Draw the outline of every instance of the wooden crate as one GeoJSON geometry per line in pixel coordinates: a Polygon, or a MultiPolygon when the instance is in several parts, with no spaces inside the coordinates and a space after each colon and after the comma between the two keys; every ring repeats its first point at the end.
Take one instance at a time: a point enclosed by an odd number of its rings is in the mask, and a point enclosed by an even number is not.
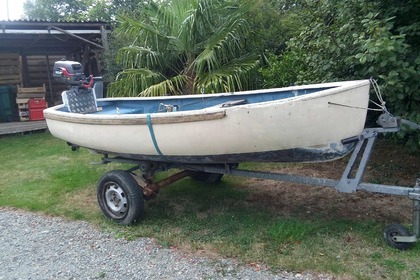
{"type": "Polygon", "coordinates": [[[17,99],[32,98],[45,98],[46,90],[45,84],[42,85],[44,86],[38,87],[25,87],[25,88],[18,85],[17,86],[17,99]]]}
{"type": "Polygon", "coordinates": [[[30,120],[29,115],[29,109],[21,109],[23,110],[19,110],[19,117],[20,121],[28,121],[30,120]]]}
{"type": "Polygon", "coordinates": [[[21,66],[20,57],[18,53],[0,53],[0,85],[5,85],[20,84],[21,82],[21,66]]]}
{"type": "Polygon", "coordinates": [[[45,99],[46,90],[45,83],[43,86],[39,87],[22,87],[18,85],[17,86],[17,91],[16,102],[18,106],[19,116],[21,121],[28,121],[30,120],[29,115],[29,110],[28,103],[30,99],[35,98],[40,98],[45,99]]]}
{"type": "Polygon", "coordinates": [[[19,115],[20,121],[29,121],[29,108],[28,106],[29,98],[17,98],[16,101],[18,108],[19,115]]]}

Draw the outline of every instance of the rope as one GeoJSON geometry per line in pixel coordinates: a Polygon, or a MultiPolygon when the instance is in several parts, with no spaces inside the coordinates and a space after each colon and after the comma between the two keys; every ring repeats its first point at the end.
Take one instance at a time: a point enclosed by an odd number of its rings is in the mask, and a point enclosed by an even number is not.
{"type": "Polygon", "coordinates": [[[387,110],[386,106],[386,102],[383,100],[379,85],[378,85],[377,81],[372,78],[370,78],[370,83],[371,83],[376,95],[378,100],[380,103],[380,104],[372,100],[369,101],[380,108],[380,109],[367,108],[369,109],[367,110],[378,111],[382,111],[392,116],[392,114],[387,110]]]}
{"type": "Polygon", "coordinates": [[[164,158],[164,156],[161,151],[158,145],[155,135],[152,125],[151,121],[151,117],[149,113],[146,118],[148,127],[149,129],[150,135],[154,146],[159,155],[164,158]]]}
{"type": "Polygon", "coordinates": [[[344,107],[356,109],[359,109],[371,111],[381,111],[388,114],[391,116],[393,115],[388,111],[386,107],[386,103],[383,99],[380,90],[379,86],[376,81],[373,78],[369,79],[369,80],[372,85],[373,88],[378,99],[379,103],[374,101],[375,100],[370,99],[369,102],[374,104],[375,105],[380,108],[361,107],[353,106],[342,104],[332,102],[328,102],[328,104],[344,107]]]}
{"type": "MultiPolygon", "coordinates": [[[[381,111],[385,114],[389,115],[390,117],[394,117],[388,110],[386,107],[386,103],[383,99],[380,90],[379,86],[376,81],[372,78],[371,77],[370,82],[374,90],[379,103],[372,100],[368,100],[375,105],[380,108],[366,108],[354,106],[352,106],[330,102],[327,103],[329,104],[344,107],[350,108],[367,110],[372,111],[381,111]]],[[[401,123],[415,130],[420,130],[420,124],[415,123],[415,122],[404,119],[400,117],[396,117],[401,123]]]]}
{"type": "Polygon", "coordinates": [[[333,105],[349,108],[356,109],[368,110],[373,111],[383,111],[382,109],[378,109],[366,107],[351,106],[349,105],[341,104],[332,102],[328,102],[328,104],[333,105]]]}

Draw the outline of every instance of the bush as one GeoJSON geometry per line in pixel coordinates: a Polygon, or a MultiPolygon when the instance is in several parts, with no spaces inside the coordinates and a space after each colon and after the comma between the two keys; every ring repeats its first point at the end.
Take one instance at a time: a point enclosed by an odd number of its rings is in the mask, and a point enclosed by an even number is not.
{"type": "MultiPolygon", "coordinates": [[[[299,34],[289,41],[287,50],[277,58],[271,57],[271,68],[262,70],[266,86],[295,84],[371,78],[377,79],[380,86],[389,111],[396,115],[420,124],[420,96],[418,79],[420,75],[420,45],[414,34],[418,34],[420,27],[419,22],[396,22],[403,12],[413,12],[406,6],[412,3],[414,9],[420,10],[412,1],[407,1],[405,5],[395,5],[394,1],[388,1],[384,4],[379,1],[347,0],[337,1],[314,1],[307,4],[301,11],[303,24],[299,34]]],[[[404,127],[397,136],[414,150],[420,148],[420,130],[415,131],[404,127]]]]}

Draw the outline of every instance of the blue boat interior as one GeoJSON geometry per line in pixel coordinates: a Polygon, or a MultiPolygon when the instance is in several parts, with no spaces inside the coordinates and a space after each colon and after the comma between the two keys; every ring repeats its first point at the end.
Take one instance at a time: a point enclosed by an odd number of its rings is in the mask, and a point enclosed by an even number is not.
{"type": "MultiPolygon", "coordinates": [[[[229,107],[246,104],[251,104],[277,100],[314,93],[332,88],[333,87],[322,87],[316,88],[286,91],[282,90],[270,92],[263,92],[243,94],[228,94],[213,96],[215,95],[197,95],[190,98],[180,98],[174,95],[173,98],[157,99],[154,98],[137,100],[120,98],[112,100],[98,100],[97,103],[99,110],[89,114],[102,114],[106,115],[119,114],[147,114],[163,112],[198,110],[213,107],[229,107]]],[[[69,112],[68,106],[64,106],[59,111],[69,112]]],[[[71,102],[75,102],[75,100],[68,100],[71,102]]]]}

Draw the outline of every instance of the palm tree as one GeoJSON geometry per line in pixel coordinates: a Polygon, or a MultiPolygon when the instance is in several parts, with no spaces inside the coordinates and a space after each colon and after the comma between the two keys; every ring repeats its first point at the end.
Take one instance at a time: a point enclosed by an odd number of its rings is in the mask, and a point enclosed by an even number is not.
{"type": "Polygon", "coordinates": [[[247,24],[243,16],[249,10],[251,1],[208,0],[174,0],[170,1],[152,1],[144,7],[140,21],[124,16],[118,29],[119,37],[132,39],[132,44],[119,50],[117,60],[125,69],[117,75],[116,81],[110,85],[108,93],[112,96],[153,96],[236,91],[253,88],[255,79],[253,74],[259,63],[258,56],[246,51],[245,38],[248,33],[247,24]]]}

